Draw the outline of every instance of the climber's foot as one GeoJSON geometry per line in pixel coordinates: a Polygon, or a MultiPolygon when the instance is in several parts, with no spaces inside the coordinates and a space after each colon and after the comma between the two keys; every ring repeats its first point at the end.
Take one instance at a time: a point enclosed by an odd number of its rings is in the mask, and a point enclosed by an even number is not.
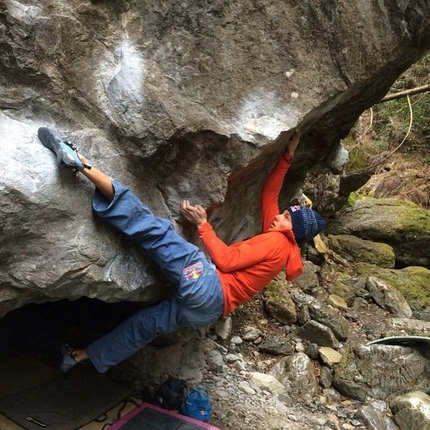
{"type": "Polygon", "coordinates": [[[52,150],[56,154],[57,160],[57,164],[61,167],[65,167],[73,169],[75,172],[83,170],[85,167],[89,168],[89,166],[82,161],[77,152],[76,146],[64,139],[54,130],[46,127],[42,127],[38,129],[38,136],[43,145],[52,150]]]}
{"type": "Polygon", "coordinates": [[[68,372],[69,371],[78,364],[80,363],[74,359],[74,349],[67,344],[65,344],[61,346],[62,361],[60,365],[60,371],[64,373],[68,372]]]}

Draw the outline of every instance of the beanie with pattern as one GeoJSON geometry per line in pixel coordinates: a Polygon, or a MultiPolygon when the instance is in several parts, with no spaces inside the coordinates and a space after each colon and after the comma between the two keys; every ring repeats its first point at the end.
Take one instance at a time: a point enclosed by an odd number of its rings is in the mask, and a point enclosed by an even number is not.
{"type": "Polygon", "coordinates": [[[293,233],[297,243],[307,241],[311,239],[317,235],[325,226],[325,221],[318,213],[311,209],[305,206],[296,205],[294,206],[286,207],[291,216],[292,221],[293,233]]]}

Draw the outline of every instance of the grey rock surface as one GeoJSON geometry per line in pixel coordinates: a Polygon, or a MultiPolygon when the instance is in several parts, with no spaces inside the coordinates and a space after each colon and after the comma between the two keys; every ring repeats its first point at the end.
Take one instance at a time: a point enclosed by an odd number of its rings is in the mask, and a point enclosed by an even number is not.
{"type": "Polygon", "coordinates": [[[367,285],[369,291],[374,299],[378,304],[380,306],[398,317],[412,318],[412,311],[406,300],[398,290],[383,282],[377,278],[372,276],[368,278],[367,285]]]}
{"type": "MultiPolygon", "coordinates": [[[[123,0],[117,2],[6,0],[0,6],[0,36],[2,51],[0,62],[0,192],[1,196],[0,229],[2,240],[0,267],[0,316],[25,304],[86,296],[106,301],[153,301],[169,293],[164,280],[144,254],[91,214],[91,189],[82,178],[74,178],[67,172],[58,172],[52,155],[35,137],[39,126],[55,127],[65,133],[93,163],[133,189],[157,215],[169,218],[191,241],[197,239],[177,220],[180,199],[188,197],[210,209],[211,219],[221,237],[230,242],[259,232],[259,195],[262,184],[294,127],[300,125],[305,133],[289,178],[289,187],[281,199],[284,204],[296,193],[309,169],[335,167],[339,152],[339,139],[345,136],[361,112],[381,98],[400,74],[424,54],[430,45],[429,2],[354,3],[324,4],[316,6],[314,2],[229,1],[164,3],[123,0]]],[[[316,209],[328,201],[322,180],[313,195],[316,209]]],[[[342,178],[334,196],[340,201],[346,197],[349,178],[342,178]]]]}
{"type": "Polygon", "coordinates": [[[359,345],[349,349],[343,356],[341,361],[335,369],[334,386],[338,391],[350,397],[364,401],[367,397],[385,400],[394,397],[397,393],[408,391],[412,385],[416,390],[425,391],[429,389],[430,361],[415,349],[401,346],[383,345],[359,345]]]}
{"type": "Polygon", "coordinates": [[[430,429],[430,396],[423,392],[415,391],[396,397],[390,405],[390,407],[394,415],[394,419],[401,430],[426,430],[430,429]]]}
{"type": "Polygon", "coordinates": [[[328,227],[327,232],[337,234],[350,234],[358,237],[376,242],[382,242],[391,246],[394,250],[397,262],[404,266],[419,266],[430,267],[430,213],[412,202],[393,199],[385,199],[365,198],[354,203],[354,205],[338,213],[328,227]]]}

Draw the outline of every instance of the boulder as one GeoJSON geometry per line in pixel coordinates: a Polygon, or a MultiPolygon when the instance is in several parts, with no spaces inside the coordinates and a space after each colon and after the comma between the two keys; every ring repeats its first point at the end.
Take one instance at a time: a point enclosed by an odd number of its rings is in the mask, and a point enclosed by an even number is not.
{"type": "Polygon", "coordinates": [[[353,235],[366,240],[388,244],[394,249],[396,261],[400,267],[411,266],[422,266],[430,269],[430,212],[409,201],[404,201],[390,198],[390,199],[363,198],[355,201],[352,206],[340,211],[330,223],[326,232],[338,235],[353,235]]]}
{"type": "Polygon", "coordinates": [[[359,263],[355,265],[356,273],[368,282],[369,277],[373,277],[387,285],[393,292],[397,290],[397,297],[400,294],[406,299],[407,305],[414,311],[430,312],[430,270],[419,266],[412,266],[397,270],[393,269],[387,269],[379,268],[375,266],[366,264],[359,263]]]}
{"type": "Polygon", "coordinates": [[[384,400],[388,398],[392,398],[400,393],[406,393],[412,390],[428,391],[430,387],[430,361],[414,348],[390,345],[359,345],[347,349],[340,362],[335,368],[334,387],[341,393],[349,397],[363,401],[367,398],[374,398],[384,400]]]}
{"type": "MultiPolygon", "coordinates": [[[[200,243],[179,217],[180,199],[188,198],[207,207],[218,234],[229,243],[259,232],[259,195],[265,179],[297,124],[303,129],[303,138],[279,204],[286,205],[300,188],[308,171],[317,169],[340,171],[339,160],[346,158],[339,143],[362,112],[384,96],[398,76],[426,53],[430,45],[429,4],[418,1],[394,1],[387,5],[341,1],[337,6],[312,2],[230,1],[145,3],[135,1],[28,0],[2,3],[0,26],[2,52],[0,94],[0,191],[1,203],[0,316],[26,304],[85,296],[107,301],[154,301],[168,294],[165,280],[145,255],[93,215],[90,206],[92,189],[83,179],[57,169],[53,156],[36,138],[38,126],[54,127],[64,133],[94,164],[135,191],[157,215],[166,217],[190,240],[200,243]]],[[[338,203],[348,198],[352,179],[335,177],[331,188],[338,203]]],[[[316,208],[323,208],[327,198],[323,180],[309,192],[316,208]]]]}
{"type": "Polygon", "coordinates": [[[430,430],[430,396],[423,392],[415,391],[397,397],[391,402],[390,407],[394,415],[394,419],[401,430],[430,430]]]}
{"type": "Polygon", "coordinates": [[[356,262],[360,261],[366,263],[373,264],[379,267],[386,268],[394,268],[395,264],[395,254],[392,247],[384,243],[378,243],[367,240],[351,235],[330,235],[328,237],[330,249],[338,254],[349,262],[356,262]]]}

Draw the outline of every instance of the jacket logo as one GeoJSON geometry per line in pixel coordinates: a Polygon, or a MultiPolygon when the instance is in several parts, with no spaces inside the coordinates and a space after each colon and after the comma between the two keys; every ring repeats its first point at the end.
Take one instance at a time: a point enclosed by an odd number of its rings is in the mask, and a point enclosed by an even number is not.
{"type": "Polygon", "coordinates": [[[203,265],[200,261],[196,263],[183,269],[183,273],[186,279],[189,280],[197,279],[203,272],[203,265]]]}

